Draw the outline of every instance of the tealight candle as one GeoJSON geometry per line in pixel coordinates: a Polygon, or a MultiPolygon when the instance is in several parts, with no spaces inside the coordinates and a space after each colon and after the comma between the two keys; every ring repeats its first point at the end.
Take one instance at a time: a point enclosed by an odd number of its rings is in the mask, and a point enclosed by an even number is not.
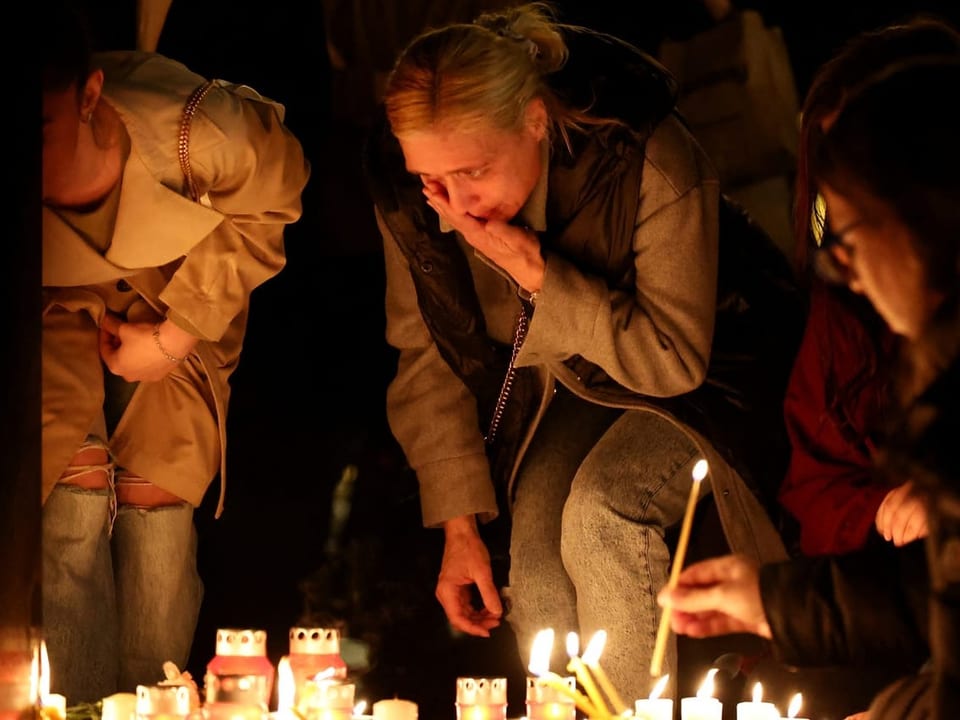
{"type": "Polygon", "coordinates": [[[661,697],[669,679],[669,675],[663,675],[655,685],[648,698],[636,700],[634,718],[638,720],[673,720],[674,703],[671,698],[661,697]]]}
{"type": "Polygon", "coordinates": [[[722,703],[717,699],[713,697],[714,685],[714,676],[717,672],[717,668],[711,668],[697,692],[695,697],[686,697],[681,699],[681,720],[722,720],[722,703]]]}
{"type": "Polygon", "coordinates": [[[482,678],[460,677],[457,681],[456,708],[458,720],[506,720],[507,703],[506,688],[506,678],[482,678]]]}
{"type": "Polygon", "coordinates": [[[418,705],[412,701],[393,698],[395,699],[387,699],[376,702],[373,706],[373,716],[374,720],[417,720],[418,716],[418,705]]]}
{"type": "Polygon", "coordinates": [[[737,705],[737,720],[780,720],[780,714],[776,707],[772,702],[762,702],[762,684],[758,681],[753,687],[752,701],[739,702],[737,705]]]}
{"type": "Polygon", "coordinates": [[[809,720],[806,718],[802,718],[798,716],[802,703],[802,694],[798,692],[793,697],[788,707],[788,713],[786,717],[780,720],[809,720]]]}

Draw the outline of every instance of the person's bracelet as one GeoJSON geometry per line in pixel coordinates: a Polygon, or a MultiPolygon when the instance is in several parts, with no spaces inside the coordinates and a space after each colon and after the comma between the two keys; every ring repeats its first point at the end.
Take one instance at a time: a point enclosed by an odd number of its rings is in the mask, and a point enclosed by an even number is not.
{"type": "Polygon", "coordinates": [[[159,334],[160,328],[160,323],[156,323],[154,326],[152,335],[158,349],[165,359],[173,363],[181,363],[185,361],[186,357],[177,357],[168,352],[161,343],[159,334]]]}

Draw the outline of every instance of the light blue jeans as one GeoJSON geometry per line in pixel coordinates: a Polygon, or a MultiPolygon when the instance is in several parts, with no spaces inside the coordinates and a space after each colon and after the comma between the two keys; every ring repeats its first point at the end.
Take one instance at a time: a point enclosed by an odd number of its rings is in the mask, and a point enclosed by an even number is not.
{"type": "MultiPolygon", "coordinates": [[[[567,674],[566,635],[571,631],[579,633],[581,653],[596,630],[606,630],[607,640],[601,659],[602,667],[626,704],[649,694],[652,682],[648,672],[661,613],[654,597],[667,582],[671,556],[664,540],[664,529],[681,523],[692,483],[691,468],[698,458],[696,446],[684,433],[667,420],[651,412],[617,410],[587,403],[560,388],[534,438],[518,476],[512,512],[509,584],[510,610],[507,617],[517,638],[523,664],[527,665],[534,635],[543,628],[553,628],[556,634],[551,669],[560,674],[567,674]]],[[[676,677],[676,642],[671,635],[662,671],[676,677]]]]}
{"type": "Polygon", "coordinates": [[[138,684],[152,684],[164,679],[162,663],[171,660],[184,670],[191,648],[204,589],[196,568],[197,535],[193,522],[193,507],[186,503],[147,510],[122,505],[113,516],[113,489],[89,490],[62,484],[56,486],[42,509],[43,567],[42,590],[44,632],[51,663],[51,691],[66,695],[68,705],[96,701],[117,691],[134,692],[138,684]]]}

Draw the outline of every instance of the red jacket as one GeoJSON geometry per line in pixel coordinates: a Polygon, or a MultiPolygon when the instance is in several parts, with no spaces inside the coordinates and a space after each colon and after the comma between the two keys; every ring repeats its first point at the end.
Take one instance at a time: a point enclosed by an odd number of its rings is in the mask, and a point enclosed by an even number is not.
{"type": "Polygon", "coordinates": [[[840,554],[863,547],[873,529],[877,510],[890,488],[874,475],[872,456],[884,411],[890,407],[886,388],[895,337],[862,299],[843,289],[817,285],[813,289],[806,328],[791,374],[783,408],[792,449],[787,474],[779,492],[779,501],[799,523],[801,552],[806,555],[840,554]]]}

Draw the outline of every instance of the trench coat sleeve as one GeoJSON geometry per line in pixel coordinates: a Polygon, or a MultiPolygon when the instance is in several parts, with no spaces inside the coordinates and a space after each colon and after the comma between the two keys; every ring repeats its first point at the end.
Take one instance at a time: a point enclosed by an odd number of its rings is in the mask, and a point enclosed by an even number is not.
{"type": "Polygon", "coordinates": [[[417,476],[420,488],[422,520],[425,527],[435,527],[454,517],[477,514],[482,522],[496,518],[498,510],[483,439],[480,432],[475,398],[442,357],[420,314],[416,292],[408,264],[395,240],[377,212],[376,217],[384,242],[386,281],[386,336],[388,343],[399,351],[397,371],[387,390],[387,416],[391,429],[417,476]]]}
{"type": "Polygon", "coordinates": [[[302,213],[301,195],[311,172],[299,140],[285,127],[276,103],[242,98],[238,95],[218,86],[206,96],[193,123],[191,145],[203,151],[191,155],[191,164],[202,193],[206,193],[213,208],[224,215],[224,220],[205,238],[192,248],[160,296],[172,311],[168,316],[180,326],[206,340],[218,341],[234,319],[246,308],[252,290],[279,272],[285,264],[284,227],[298,220],[302,213]],[[208,137],[220,135],[220,142],[209,142],[208,137]]]}
{"type": "MultiPolygon", "coordinates": [[[[864,363],[863,349],[850,335],[862,336],[867,332],[856,316],[836,302],[830,302],[828,293],[822,289],[812,292],[807,324],[789,380],[784,405],[784,416],[791,444],[790,463],[779,493],[779,502],[799,521],[800,545],[804,555],[823,555],[849,552],[863,547],[873,532],[877,512],[890,487],[875,478],[870,450],[864,442],[856,442],[839,427],[837,414],[848,410],[831,407],[828,392],[848,381],[855,369],[864,363]]],[[[858,432],[857,417],[848,418],[851,432],[858,432]]],[[[871,392],[877,386],[875,381],[862,390],[861,394],[871,392]]]]}
{"type": "Polygon", "coordinates": [[[920,666],[929,655],[928,635],[929,615],[927,604],[929,581],[923,540],[919,540],[899,548],[883,542],[856,552],[831,557],[805,558],[763,566],[760,570],[760,587],[763,606],[772,631],[774,654],[784,663],[801,667],[884,662],[920,666]]]}
{"type": "Polygon", "coordinates": [[[636,278],[633,292],[611,289],[602,277],[586,272],[547,249],[545,276],[526,339],[517,359],[518,365],[551,364],[579,355],[599,366],[616,382],[635,392],[658,397],[671,397],[697,388],[704,379],[709,361],[715,320],[718,264],[719,186],[714,169],[700,147],[675,118],[667,118],[648,140],[633,245],[636,278]]]}

